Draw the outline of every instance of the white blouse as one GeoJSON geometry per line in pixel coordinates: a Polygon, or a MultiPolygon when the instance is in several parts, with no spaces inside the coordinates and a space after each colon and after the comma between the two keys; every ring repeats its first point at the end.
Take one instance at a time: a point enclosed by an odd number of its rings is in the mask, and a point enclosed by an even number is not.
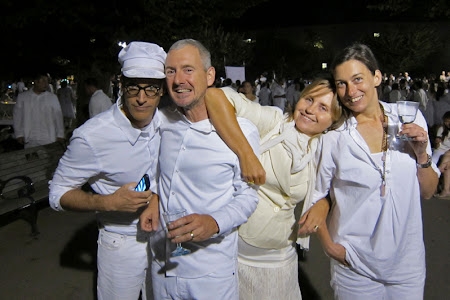
{"type": "MultiPolygon", "coordinates": [[[[402,142],[395,138],[400,125],[396,105],[381,102],[389,119],[389,139],[390,145],[386,157],[385,176],[386,180],[385,197],[381,197],[382,171],[381,162],[371,153],[367,144],[357,130],[357,120],[353,117],[339,129],[324,135],[321,146],[322,150],[318,160],[318,174],[313,202],[330,194],[333,204],[329,217],[329,229],[333,241],[344,246],[346,250],[346,259],[355,271],[365,276],[379,280],[400,281],[412,276],[425,272],[425,260],[423,239],[419,184],[415,156],[408,142],[402,142]]],[[[415,123],[427,130],[425,119],[419,110],[415,123]]],[[[431,155],[431,149],[428,143],[427,153],[431,155]]],[[[433,164],[433,169],[439,174],[437,167],[433,164]]]]}

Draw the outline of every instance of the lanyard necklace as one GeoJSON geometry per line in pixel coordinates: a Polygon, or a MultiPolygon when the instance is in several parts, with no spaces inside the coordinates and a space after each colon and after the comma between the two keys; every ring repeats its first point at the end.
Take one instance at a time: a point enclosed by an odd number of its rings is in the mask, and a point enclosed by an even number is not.
{"type": "Polygon", "coordinates": [[[388,147],[388,118],[385,114],[384,108],[382,104],[380,102],[380,106],[382,113],[381,120],[383,129],[382,144],[382,149],[381,149],[383,153],[382,158],[382,170],[380,170],[382,181],[380,194],[382,198],[385,196],[386,177],[385,178],[386,170],[386,159],[388,147]]]}

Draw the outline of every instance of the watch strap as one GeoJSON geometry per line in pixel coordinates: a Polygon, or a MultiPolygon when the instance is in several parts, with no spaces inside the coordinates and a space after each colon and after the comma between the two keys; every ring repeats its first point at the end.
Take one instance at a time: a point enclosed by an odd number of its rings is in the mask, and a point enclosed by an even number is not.
{"type": "Polygon", "coordinates": [[[432,162],[432,158],[428,153],[427,155],[428,159],[426,163],[422,164],[416,163],[417,167],[420,168],[427,168],[431,166],[432,162]]]}

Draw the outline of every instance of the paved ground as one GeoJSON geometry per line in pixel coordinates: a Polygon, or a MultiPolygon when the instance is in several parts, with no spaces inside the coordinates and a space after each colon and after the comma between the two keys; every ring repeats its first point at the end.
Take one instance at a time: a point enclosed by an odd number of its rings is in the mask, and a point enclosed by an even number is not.
{"type": "MultiPolygon", "coordinates": [[[[93,213],[57,213],[48,208],[41,209],[38,222],[41,233],[37,238],[29,237],[29,224],[19,219],[0,226],[0,258],[1,262],[0,283],[0,299],[31,299],[36,300],[69,299],[86,300],[95,299],[95,275],[96,227],[93,213]]],[[[450,293],[449,266],[450,241],[449,230],[449,215],[450,201],[433,199],[423,203],[424,221],[424,232],[427,251],[427,276],[425,300],[447,300],[450,293]]],[[[304,300],[332,299],[332,293],[329,284],[328,259],[321,250],[317,240],[312,238],[311,251],[306,254],[306,259],[300,261],[300,280],[304,300]]]]}

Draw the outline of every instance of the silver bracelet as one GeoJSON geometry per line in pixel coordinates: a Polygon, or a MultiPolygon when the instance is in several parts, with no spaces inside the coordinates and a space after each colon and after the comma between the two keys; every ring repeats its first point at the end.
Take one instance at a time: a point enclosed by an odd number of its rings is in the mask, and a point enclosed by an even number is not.
{"type": "Polygon", "coordinates": [[[430,167],[432,163],[432,159],[430,155],[428,153],[427,155],[428,159],[426,163],[422,164],[416,163],[417,167],[420,168],[426,168],[430,167]]]}

